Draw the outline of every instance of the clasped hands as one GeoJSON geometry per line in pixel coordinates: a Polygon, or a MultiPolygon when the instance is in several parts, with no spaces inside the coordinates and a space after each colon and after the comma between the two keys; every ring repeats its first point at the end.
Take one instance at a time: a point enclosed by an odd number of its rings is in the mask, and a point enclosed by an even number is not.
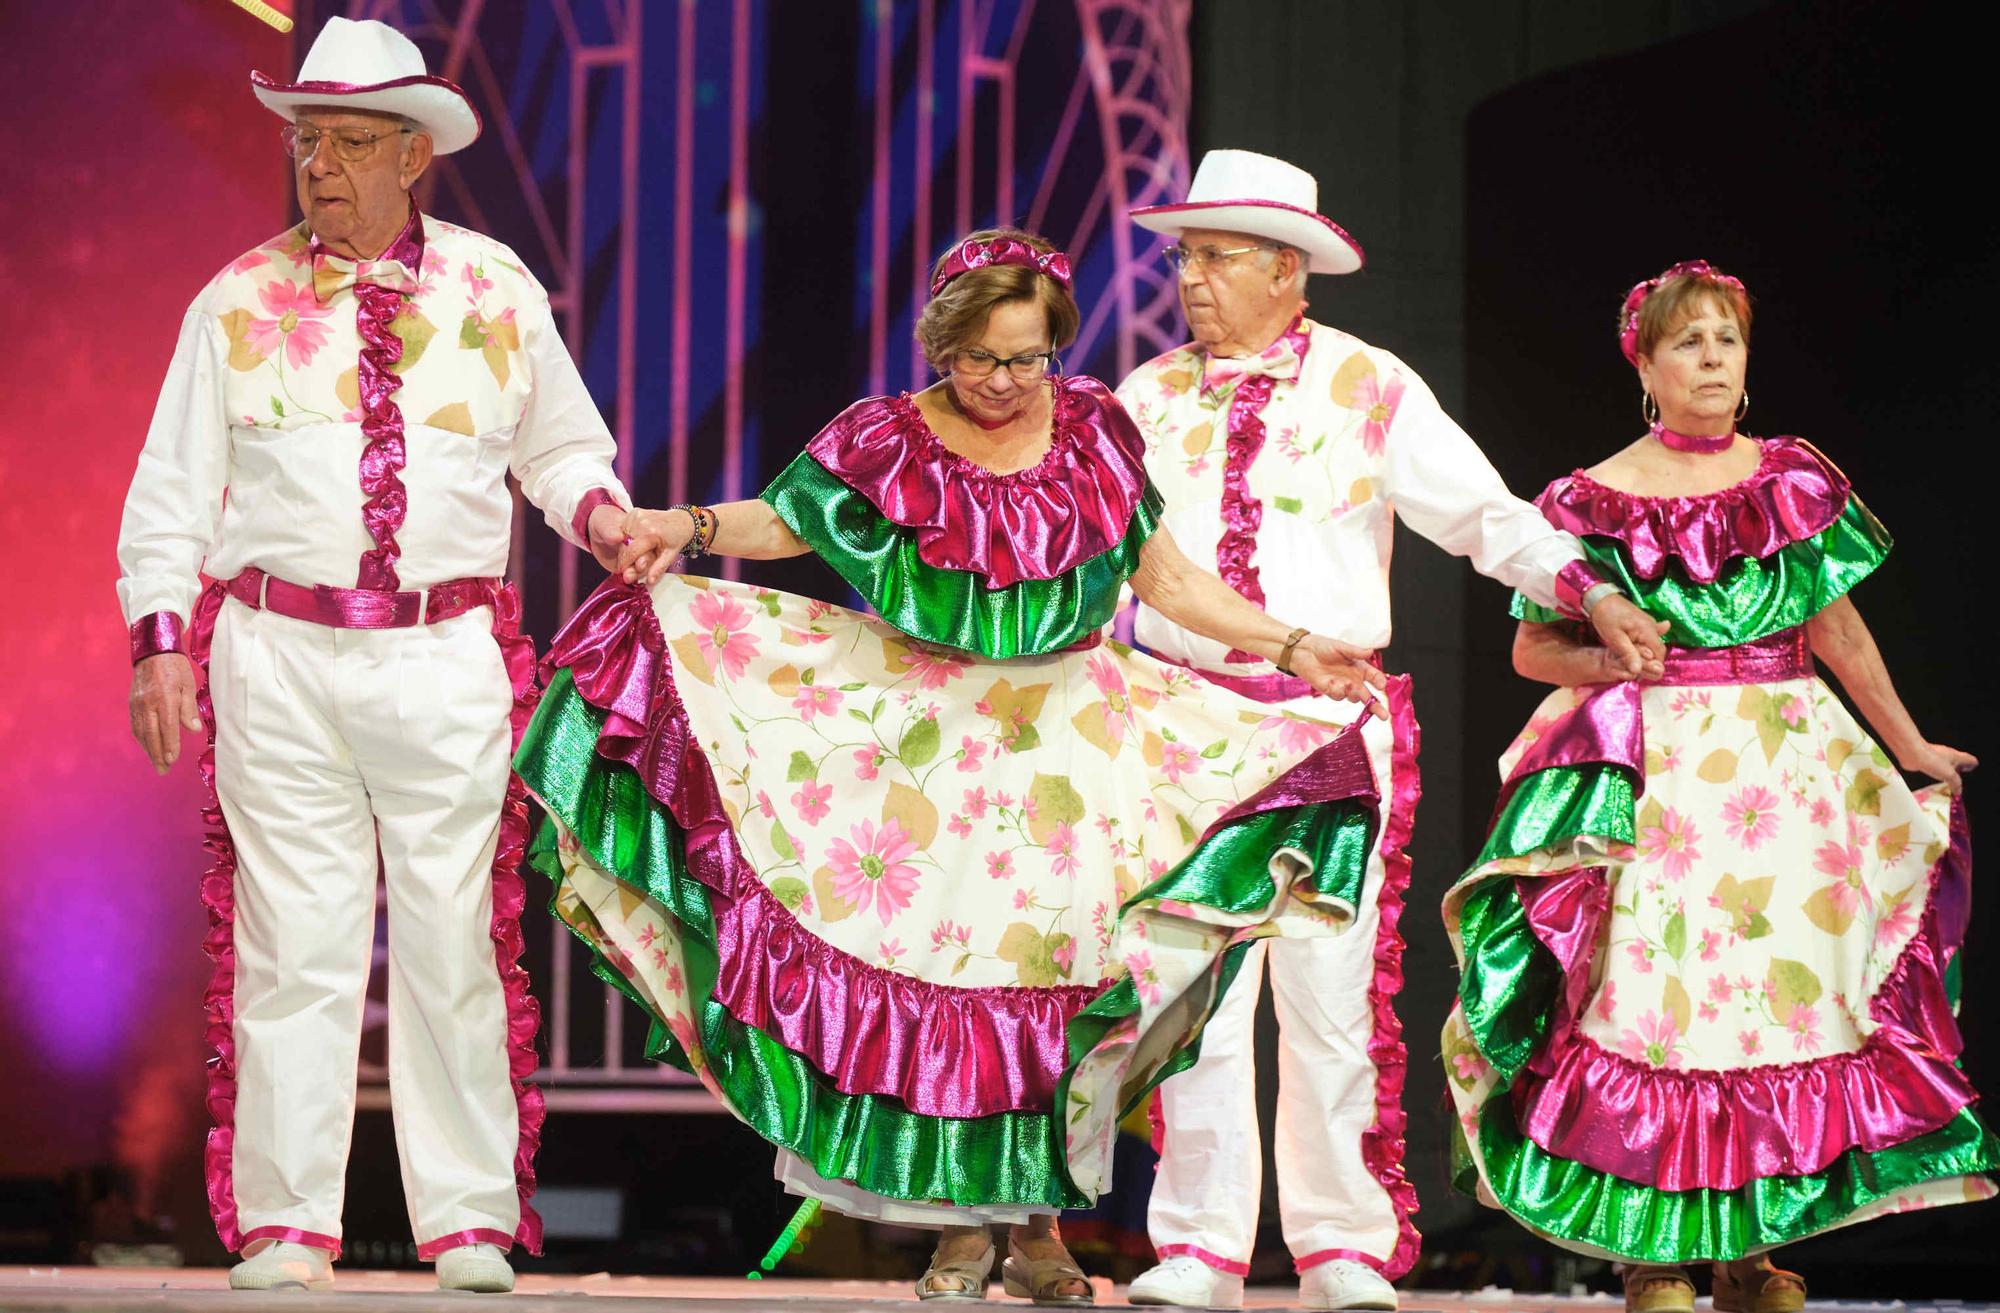
{"type": "Polygon", "coordinates": [[[606,504],[595,509],[588,524],[592,555],[606,571],[621,578],[626,583],[651,587],[663,577],[693,534],[693,519],[683,511],[635,509],[628,512],[606,504]],[[678,527],[668,522],[676,516],[686,522],[686,532],[677,532],[678,527]]]}

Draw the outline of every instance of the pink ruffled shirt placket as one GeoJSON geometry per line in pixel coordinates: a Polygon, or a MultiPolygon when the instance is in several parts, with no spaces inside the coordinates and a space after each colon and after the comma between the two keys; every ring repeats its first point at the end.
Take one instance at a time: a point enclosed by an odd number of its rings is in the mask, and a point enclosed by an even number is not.
{"type": "MultiPolygon", "coordinates": [[[[376,546],[360,558],[357,588],[395,592],[401,585],[396,563],[401,551],[394,537],[407,515],[407,492],[399,476],[406,463],[404,419],[393,395],[402,382],[393,369],[402,357],[403,343],[392,327],[404,304],[404,291],[381,282],[358,280],[354,289],[357,306],[357,329],[363,343],[358,362],[358,384],[363,415],[362,432],[369,440],[359,460],[360,485],[369,497],[363,508],[363,522],[376,546]]],[[[405,272],[421,267],[423,237],[420,216],[413,210],[408,224],[380,259],[399,263],[405,272]]],[[[310,249],[316,269],[329,255],[316,236],[310,249]]]]}
{"type": "MultiPolygon", "coordinates": [[[[1249,489],[1249,470],[1263,449],[1267,434],[1262,415],[1282,372],[1287,385],[1297,382],[1310,341],[1301,316],[1295,318],[1277,343],[1247,361],[1207,358],[1203,384],[1204,390],[1234,384],[1226,419],[1223,517],[1225,528],[1217,548],[1217,574],[1242,596],[1263,609],[1267,603],[1255,559],[1264,505],[1249,489]]],[[[1247,651],[1232,649],[1225,659],[1231,663],[1258,664],[1262,659],[1247,651]]]]}

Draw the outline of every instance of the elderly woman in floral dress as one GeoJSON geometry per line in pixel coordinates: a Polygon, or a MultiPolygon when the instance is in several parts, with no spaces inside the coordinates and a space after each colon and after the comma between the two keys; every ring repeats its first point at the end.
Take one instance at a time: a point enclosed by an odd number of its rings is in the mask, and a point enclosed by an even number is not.
{"type": "Polygon", "coordinates": [[[1502,802],[1480,860],[1447,896],[1444,913],[1464,974],[1443,1044],[1460,1119],[1460,1183],[1564,1247],[1623,1260],[1627,1308],[1657,1313],[1694,1307],[1686,1263],[1710,1262],[1717,1310],[1784,1313],[1803,1306],[1804,1280],[1771,1264],[1770,1250],[1797,1238],[1886,1213],[1990,1197],[2000,1146],[1975,1113],[1954,1022],[1970,856],[1957,792],[1974,758],[1924,738],[1901,703],[1848,591],[1883,561],[1890,539],[1830,460],[1798,438],[1739,435],[1751,309],[1740,281],[1694,261],[1634,287],[1619,316],[1622,344],[1640,379],[1650,432],[1603,463],[1555,481],[1538,504],[1659,622],[1670,646],[1664,667],[1630,683],[1560,617],[1517,599],[1516,670],[1557,687],[1502,758],[1502,802]],[[1880,747],[1815,673],[1815,658],[1829,668],[1881,737],[1880,747]],[[1913,793],[1895,767],[1938,781],[1913,793]]]}
{"type": "Polygon", "coordinates": [[[776,1147],[787,1188],[859,1217],[946,1228],[919,1296],[959,1301],[984,1296],[995,1255],[987,1224],[1011,1223],[1005,1287],[1041,1303],[1090,1303],[1091,1290],[1055,1233],[1054,1212],[1089,1202],[1109,1176],[1101,1148],[1121,1111],[1177,1065],[1247,943],[1263,934],[1336,934],[1352,915],[1375,818],[1375,786],[1358,733],[1338,728],[1361,708],[1327,702],[1328,721],[1272,710],[1098,638],[1125,583],[1183,624],[1291,669],[1325,693],[1366,703],[1382,677],[1360,652],[1273,619],[1185,559],[1164,529],[1137,432],[1107,388],[1054,367],[1078,322],[1066,258],[1029,233],[996,229],[971,235],[941,257],[916,334],[943,380],[920,393],[858,401],[826,427],[756,501],[633,513],[620,583],[590,598],[553,646],[551,687],[516,765],[553,817],[536,861],[558,883],[556,910],[600,955],[602,969],[654,1017],[653,1055],[689,1069],[776,1147]],[[675,555],[777,558],[812,551],[834,566],[881,619],[759,588],[666,572],[675,555]],[[1150,932],[1118,962],[1110,951],[1120,906],[1150,932]],[[1071,1021],[1071,1045],[1091,1059],[1066,1078],[1071,1021]]]}

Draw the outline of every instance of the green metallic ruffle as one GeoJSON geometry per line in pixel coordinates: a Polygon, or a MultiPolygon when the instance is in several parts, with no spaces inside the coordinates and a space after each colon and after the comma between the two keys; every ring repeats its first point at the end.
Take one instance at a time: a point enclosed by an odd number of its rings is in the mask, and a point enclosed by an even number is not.
{"type": "Polygon", "coordinates": [[[883,619],[913,637],[1000,660],[1059,651],[1089,636],[1113,619],[1122,583],[1138,569],[1141,548],[1157,527],[1164,501],[1149,481],[1119,543],[1058,577],[990,588],[978,573],[934,567],[921,559],[915,534],[885,517],[873,504],[802,451],[761,496],[815,553],[835,569],[883,619]]]}
{"type": "MultiPolygon", "coordinates": [[[[1273,855],[1286,849],[1300,854],[1311,863],[1311,875],[1293,887],[1291,894],[1346,909],[1350,915],[1360,900],[1375,829],[1375,810],[1352,802],[1304,804],[1253,813],[1215,830],[1183,862],[1121,904],[1121,917],[1142,904],[1193,903],[1245,918],[1262,914],[1278,897],[1277,883],[1267,874],[1273,855]]],[[[1250,940],[1231,944],[1222,954],[1214,990],[1197,1017],[1188,1018],[1188,1039],[1162,1063],[1120,1092],[1119,1118],[1129,1114],[1157,1083],[1192,1066],[1199,1057],[1201,1028],[1233,981],[1250,940]]],[[[1116,1028],[1141,1012],[1135,984],[1128,976],[1113,984],[1071,1019],[1066,1035],[1071,1070],[1116,1028]]],[[[1056,1107],[1067,1106],[1068,1071],[1057,1090],[1056,1107]]]]}
{"type": "MultiPolygon", "coordinates": [[[[1464,895],[1457,906],[1462,965],[1460,1013],[1479,1052],[1494,1069],[1498,1083],[1480,1111],[1479,1142],[1491,1191],[1507,1212],[1545,1234],[1639,1261],[1671,1264],[1736,1257],[1827,1229],[1875,1201],[1929,1180],[1988,1172],[2000,1165],[2000,1144],[1969,1108],[1935,1132],[1881,1151],[1850,1150],[1816,1174],[1755,1179],[1736,1189],[1661,1190],[1552,1155],[1519,1132],[1508,1090],[1546,1038],[1564,982],[1560,963],[1532,932],[1513,875],[1498,873],[1464,895]]],[[[1634,840],[1633,784],[1623,770],[1605,764],[1545,769],[1520,781],[1506,799],[1477,865],[1567,847],[1582,838],[1627,844],[1634,840]]],[[[1476,1195],[1479,1172],[1454,1121],[1454,1185],[1476,1195]]]]}
{"type": "MultiPolygon", "coordinates": [[[[1818,535],[1789,544],[1765,559],[1740,558],[1728,565],[1711,585],[1692,582],[1671,564],[1656,580],[1636,576],[1618,539],[1590,534],[1582,539],[1587,559],[1652,617],[1672,623],[1666,641],[1678,647],[1718,648],[1739,645],[1800,625],[1843,595],[1880,565],[1890,549],[1890,535],[1857,497],[1851,497],[1839,517],[1818,535]]],[[[1537,623],[1562,623],[1569,618],[1516,593],[1509,611],[1515,618],[1537,623]]]]}
{"type": "MultiPolygon", "coordinates": [[[[1009,1204],[1053,1210],[1088,1206],[1061,1169],[1052,1115],[1017,1111],[967,1119],[922,1116],[887,1097],[841,1093],[806,1061],[768,1034],[738,1021],[712,997],[719,964],[708,890],[685,867],[685,837],[666,809],[650,798],[634,771],[593,753],[604,715],[583,700],[566,670],[557,672],[515,768],[552,812],[528,857],[558,891],[565,877],[556,850],[555,820],[571,832],[591,860],[671,915],[679,933],[693,1009],[708,1072],[736,1112],[764,1138],[795,1153],[824,1179],[848,1181],[881,1196],[924,1202],[943,1200],[962,1205],[1009,1204]]],[[[662,1019],[649,1008],[648,1057],[688,1071],[692,1065],[662,1019]]],[[[594,973],[643,1006],[645,1002],[579,927],[571,927],[592,950],[594,973]]]]}
{"type": "MultiPolygon", "coordinates": [[[[1554,958],[1529,929],[1512,878],[1495,878],[1467,893],[1459,907],[1459,930],[1464,962],[1459,993],[1462,1013],[1476,1044],[1504,1081],[1511,1082],[1544,1038],[1550,1019],[1546,1003],[1560,992],[1561,971],[1554,958]]],[[[1635,837],[1633,783],[1623,770],[1603,765],[1550,768],[1527,777],[1508,795],[1476,865],[1563,845],[1587,835],[1629,844],[1635,837]]]]}
{"type": "MultiPolygon", "coordinates": [[[[1547,1153],[1517,1130],[1509,1100],[1495,1097],[1480,1115],[1480,1144],[1490,1184],[1508,1212],[1539,1231],[1640,1262],[1670,1264],[1742,1257],[1746,1252],[1783,1245],[1837,1225],[1858,1210],[1898,1192],[1936,1179],[1983,1174],[2000,1166],[2000,1142],[1968,1107],[1938,1130],[1882,1151],[1848,1150],[1818,1174],[1760,1178],[1734,1190],[1704,1189],[1664,1192],[1547,1153]]],[[[1454,1122],[1454,1186],[1469,1194],[1476,1192],[1476,1171],[1454,1122]]]]}

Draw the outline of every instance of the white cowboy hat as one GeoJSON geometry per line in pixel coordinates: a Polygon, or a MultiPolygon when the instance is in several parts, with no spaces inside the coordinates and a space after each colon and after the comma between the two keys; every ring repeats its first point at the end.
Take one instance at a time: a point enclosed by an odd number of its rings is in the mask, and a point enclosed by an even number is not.
{"type": "Polygon", "coordinates": [[[1318,213],[1318,185],[1311,174],[1280,159],[1244,150],[1212,150],[1205,153],[1194,176],[1186,203],[1142,207],[1129,212],[1133,221],[1147,230],[1175,236],[1190,228],[1238,232],[1283,243],[1305,253],[1310,274],[1344,274],[1361,269],[1364,256],[1360,244],[1334,222],[1318,213]]]}
{"type": "Polygon", "coordinates": [[[473,143],[481,129],[480,118],[465,93],[448,79],[428,74],[421,50],[402,33],[379,21],[355,21],[336,16],[329,19],[309,49],[295,82],[282,82],[256,70],[250,75],[254,93],[265,106],[289,121],[302,106],[325,105],[405,116],[430,136],[434,155],[453,153],[473,143]]]}

